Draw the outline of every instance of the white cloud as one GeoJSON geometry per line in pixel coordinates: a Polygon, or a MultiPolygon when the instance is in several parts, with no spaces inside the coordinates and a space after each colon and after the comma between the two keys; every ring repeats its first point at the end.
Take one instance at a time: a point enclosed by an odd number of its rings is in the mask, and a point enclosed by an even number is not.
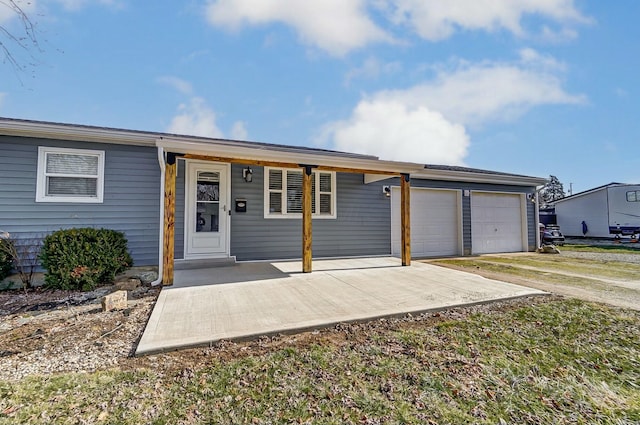
{"type": "Polygon", "coordinates": [[[246,128],[246,123],[242,121],[236,121],[233,125],[231,131],[231,138],[235,140],[247,140],[248,136],[248,132],[246,128]]]}
{"type": "Polygon", "coordinates": [[[180,93],[186,95],[192,95],[193,91],[192,85],[189,82],[174,76],[163,76],[157,78],[156,81],[162,84],[168,85],[180,93]]]}
{"type": "Polygon", "coordinates": [[[352,69],[346,74],[345,81],[348,86],[353,79],[359,78],[376,79],[383,75],[389,75],[401,71],[402,67],[401,63],[396,61],[392,62],[382,62],[374,57],[369,57],[363,62],[362,66],[352,69]]]}
{"type": "Polygon", "coordinates": [[[533,107],[552,104],[580,104],[586,101],[584,96],[570,94],[564,90],[560,76],[564,66],[551,57],[541,55],[529,48],[520,52],[520,59],[512,63],[489,62],[460,64],[449,72],[441,71],[434,80],[403,90],[392,90],[377,92],[360,101],[348,120],[328,123],[322,138],[332,140],[336,149],[373,154],[383,158],[428,163],[463,164],[470,142],[464,126],[482,125],[492,121],[514,119],[533,107]]]}
{"type": "Polygon", "coordinates": [[[475,30],[494,31],[503,29],[518,35],[525,34],[520,21],[526,15],[538,15],[560,23],[577,22],[589,22],[588,18],[584,17],[574,6],[574,0],[481,0],[459,1],[425,0],[388,0],[387,8],[390,12],[390,18],[395,24],[411,26],[422,38],[433,41],[439,41],[450,37],[458,30],[475,30]]]}
{"type": "Polygon", "coordinates": [[[475,125],[495,120],[508,120],[513,119],[535,106],[547,104],[579,104],[587,102],[583,95],[574,95],[566,92],[562,86],[561,72],[564,66],[550,57],[543,56],[527,48],[521,54],[521,60],[512,63],[502,62],[461,63],[454,70],[447,72],[441,71],[434,80],[403,90],[380,92],[377,97],[385,99],[395,99],[412,106],[422,105],[440,112],[449,120],[467,125],[475,125]]]}
{"type": "Polygon", "coordinates": [[[375,155],[388,160],[401,160],[417,162],[447,164],[461,164],[466,155],[469,139],[463,126],[454,124],[448,121],[440,114],[425,107],[410,107],[398,101],[380,99],[360,101],[349,120],[332,124],[328,130],[332,135],[335,149],[375,155]]]}
{"type": "Polygon", "coordinates": [[[205,9],[207,21],[214,26],[235,30],[247,25],[253,26],[279,23],[292,27],[303,42],[339,56],[372,43],[398,43],[398,38],[392,35],[392,30],[401,34],[404,28],[409,28],[423,38],[434,42],[449,38],[458,31],[493,31],[504,30],[519,36],[528,35],[522,23],[524,17],[535,16],[545,20],[539,29],[534,30],[542,40],[554,42],[570,40],[578,36],[572,25],[592,22],[591,18],[584,16],[575,5],[575,0],[451,0],[333,0],[311,1],[289,0],[210,0],[205,9]]]}
{"type": "Polygon", "coordinates": [[[364,0],[333,0],[311,1],[287,0],[213,0],[207,5],[206,14],[208,22],[215,26],[231,29],[237,29],[244,25],[257,25],[278,22],[288,25],[294,28],[304,43],[320,48],[335,56],[341,56],[352,50],[374,42],[392,42],[392,37],[376,25],[367,14],[364,0]]]}
{"type": "Polygon", "coordinates": [[[198,97],[194,97],[186,104],[181,104],[178,109],[178,114],[172,120],[167,130],[170,133],[177,134],[198,136],[214,138],[219,138],[223,137],[222,131],[217,127],[216,120],[216,113],[206,103],[204,99],[198,97]]]}
{"type": "Polygon", "coordinates": [[[560,43],[572,41],[578,37],[578,33],[575,29],[567,28],[560,28],[559,30],[555,30],[547,26],[543,26],[540,32],[539,36],[542,41],[550,43],[560,43]]]}
{"type": "Polygon", "coordinates": [[[32,1],[28,0],[15,0],[15,5],[12,5],[11,2],[0,1],[0,24],[5,24],[14,19],[19,18],[21,11],[28,16],[32,15],[36,9],[37,5],[35,0],[32,1]]]}

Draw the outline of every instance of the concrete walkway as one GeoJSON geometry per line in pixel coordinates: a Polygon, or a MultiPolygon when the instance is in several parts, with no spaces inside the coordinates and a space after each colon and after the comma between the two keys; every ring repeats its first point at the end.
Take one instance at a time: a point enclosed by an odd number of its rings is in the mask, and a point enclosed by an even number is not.
{"type": "Polygon", "coordinates": [[[136,355],[203,345],[225,339],[244,339],[269,334],[291,332],[329,326],[336,323],[435,310],[456,306],[545,293],[539,290],[488,279],[472,274],[414,261],[410,267],[402,267],[398,258],[362,258],[338,260],[314,260],[314,272],[307,274],[300,273],[301,262],[245,263],[219,268],[175,271],[175,284],[162,290],[137,348],[136,355]]]}

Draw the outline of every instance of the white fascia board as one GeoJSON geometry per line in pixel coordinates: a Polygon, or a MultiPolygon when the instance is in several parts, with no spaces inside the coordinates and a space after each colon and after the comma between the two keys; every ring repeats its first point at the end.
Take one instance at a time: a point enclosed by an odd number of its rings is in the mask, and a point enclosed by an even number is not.
{"type": "Polygon", "coordinates": [[[518,176],[508,176],[496,174],[490,174],[471,172],[440,170],[423,170],[423,171],[411,174],[411,178],[420,179],[441,180],[467,182],[499,184],[522,186],[537,186],[544,185],[548,179],[534,177],[518,176]]]}
{"type": "Polygon", "coordinates": [[[219,143],[214,140],[205,143],[163,138],[156,141],[157,146],[162,147],[165,151],[185,154],[204,155],[247,160],[256,160],[302,164],[378,171],[404,173],[408,174],[421,170],[424,166],[420,164],[353,157],[343,157],[336,155],[325,155],[321,152],[315,153],[293,152],[284,151],[267,145],[259,145],[254,147],[233,145],[233,143],[219,143]]]}
{"type": "Polygon", "coordinates": [[[393,178],[393,176],[376,174],[365,174],[364,177],[364,184],[368,184],[388,179],[393,178]]]}
{"type": "Polygon", "coordinates": [[[12,136],[44,138],[52,139],[107,143],[148,146],[155,146],[155,142],[157,135],[150,133],[138,132],[92,127],[87,127],[59,124],[35,122],[8,121],[0,120],[0,134],[12,136]]]}

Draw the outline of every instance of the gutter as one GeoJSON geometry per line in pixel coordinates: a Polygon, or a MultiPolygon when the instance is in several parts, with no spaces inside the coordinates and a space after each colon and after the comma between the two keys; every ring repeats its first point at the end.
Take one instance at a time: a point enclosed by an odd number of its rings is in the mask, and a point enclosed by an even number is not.
{"type": "Polygon", "coordinates": [[[536,248],[541,248],[541,242],[542,244],[540,233],[540,228],[539,205],[539,194],[542,189],[544,189],[544,185],[536,187],[535,194],[535,210],[534,208],[535,213],[534,215],[535,217],[534,222],[535,220],[536,243],[536,248]]]}
{"type": "Polygon", "coordinates": [[[464,171],[428,170],[422,171],[410,174],[412,178],[420,179],[439,180],[463,182],[475,182],[493,184],[498,184],[522,186],[536,186],[546,183],[547,179],[542,178],[514,175],[492,174],[464,171]]]}
{"type": "Polygon", "coordinates": [[[160,199],[159,205],[160,210],[159,229],[159,247],[158,270],[158,277],[155,281],[151,282],[151,286],[159,286],[162,282],[163,271],[164,241],[164,197],[165,195],[164,190],[165,168],[165,160],[164,149],[158,145],[157,152],[158,160],[161,172],[161,176],[160,180],[161,184],[160,199]]]}

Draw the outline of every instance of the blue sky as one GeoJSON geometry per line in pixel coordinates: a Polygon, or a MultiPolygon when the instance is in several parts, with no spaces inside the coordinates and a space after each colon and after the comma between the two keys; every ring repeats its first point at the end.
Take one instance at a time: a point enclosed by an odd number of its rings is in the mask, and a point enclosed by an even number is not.
{"type": "MultiPolygon", "coordinates": [[[[151,131],[168,132],[328,148],[376,155],[384,159],[459,165],[545,177],[553,173],[573,193],[611,182],[640,183],[640,70],[640,2],[633,0],[606,2],[598,0],[316,0],[217,0],[213,1],[35,0],[19,3],[37,25],[38,48],[27,55],[12,43],[7,44],[25,69],[17,70],[6,61],[0,64],[0,116],[151,131]]],[[[14,14],[0,2],[0,25],[21,36],[21,27],[14,14]]]]}

